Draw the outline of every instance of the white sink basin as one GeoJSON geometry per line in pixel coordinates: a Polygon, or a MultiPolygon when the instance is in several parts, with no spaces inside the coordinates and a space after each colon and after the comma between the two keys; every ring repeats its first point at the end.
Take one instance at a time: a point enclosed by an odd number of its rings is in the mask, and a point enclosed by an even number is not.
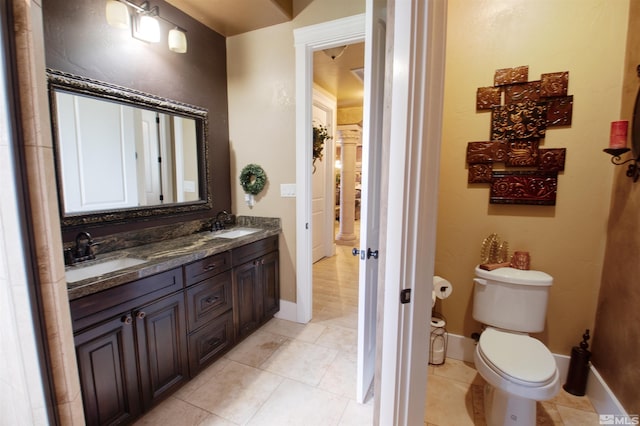
{"type": "Polygon", "coordinates": [[[80,264],[72,266],[66,269],[65,273],[67,283],[71,283],[98,276],[144,263],[147,261],[142,259],[127,257],[122,257],[84,266],[80,264]]]}
{"type": "Polygon", "coordinates": [[[235,228],[230,230],[214,232],[213,237],[216,238],[226,238],[231,239],[249,235],[256,232],[260,231],[260,229],[248,228],[235,228]]]}

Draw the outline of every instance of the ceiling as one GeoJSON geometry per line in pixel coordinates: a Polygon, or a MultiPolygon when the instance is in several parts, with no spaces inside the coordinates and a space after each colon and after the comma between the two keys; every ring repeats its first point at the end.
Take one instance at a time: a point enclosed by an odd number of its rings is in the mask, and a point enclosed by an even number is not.
{"type": "Polygon", "coordinates": [[[363,83],[362,78],[357,76],[354,70],[359,71],[361,76],[364,68],[364,42],[346,46],[342,54],[334,59],[322,50],[314,52],[314,68],[313,79],[315,83],[336,96],[339,108],[362,106],[363,88],[363,83]]]}
{"type": "Polygon", "coordinates": [[[226,37],[290,21],[293,17],[293,0],[164,0],[168,3],[179,9],[210,28],[226,37]]]}
{"type": "MultiPolygon", "coordinates": [[[[167,2],[217,32],[227,37],[290,21],[294,16],[294,0],[164,0],[167,2]]],[[[362,102],[363,84],[353,73],[353,69],[364,68],[364,42],[347,46],[342,54],[333,59],[323,51],[314,52],[314,82],[337,97],[338,107],[346,107],[361,106],[362,102]]]]}

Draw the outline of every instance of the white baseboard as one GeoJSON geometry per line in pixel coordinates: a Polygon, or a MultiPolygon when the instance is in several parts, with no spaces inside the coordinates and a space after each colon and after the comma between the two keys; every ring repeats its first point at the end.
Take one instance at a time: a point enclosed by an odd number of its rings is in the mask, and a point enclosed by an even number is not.
{"type": "Polygon", "coordinates": [[[280,299],[280,308],[279,312],[275,314],[276,318],[282,319],[294,322],[297,322],[297,304],[286,300],[280,299]]]}
{"type": "MultiPolygon", "coordinates": [[[[589,398],[598,414],[610,414],[620,416],[626,416],[628,415],[618,400],[592,364],[587,382],[586,394],[589,398]]],[[[474,362],[473,357],[476,343],[473,339],[458,335],[449,333],[446,355],[450,358],[472,363],[474,362]]],[[[568,372],[570,361],[570,357],[565,355],[553,354],[556,362],[562,383],[564,383],[568,372]]]]}

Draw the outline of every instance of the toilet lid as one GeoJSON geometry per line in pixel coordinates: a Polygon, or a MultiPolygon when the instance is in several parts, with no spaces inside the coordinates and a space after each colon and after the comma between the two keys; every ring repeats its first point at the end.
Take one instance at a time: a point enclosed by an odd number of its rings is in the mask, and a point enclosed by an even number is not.
{"type": "Polygon", "coordinates": [[[553,378],[556,371],[556,366],[554,358],[546,346],[539,341],[525,334],[517,334],[488,328],[480,335],[479,348],[486,360],[503,373],[520,381],[532,383],[538,383],[547,382],[553,378]]]}

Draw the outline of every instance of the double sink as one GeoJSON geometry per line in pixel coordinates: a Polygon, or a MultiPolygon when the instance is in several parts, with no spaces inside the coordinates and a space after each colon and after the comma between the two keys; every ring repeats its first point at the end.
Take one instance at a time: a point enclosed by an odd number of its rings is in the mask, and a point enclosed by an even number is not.
{"type": "MultiPolygon", "coordinates": [[[[67,283],[73,283],[96,277],[146,263],[147,260],[130,256],[119,257],[81,263],[66,268],[65,273],[67,283]]],[[[231,229],[202,233],[201,240],[209,240],[217,238],[232,239],[243,237],[262,230],[258,228],[233,228],[231,229]]]]}

